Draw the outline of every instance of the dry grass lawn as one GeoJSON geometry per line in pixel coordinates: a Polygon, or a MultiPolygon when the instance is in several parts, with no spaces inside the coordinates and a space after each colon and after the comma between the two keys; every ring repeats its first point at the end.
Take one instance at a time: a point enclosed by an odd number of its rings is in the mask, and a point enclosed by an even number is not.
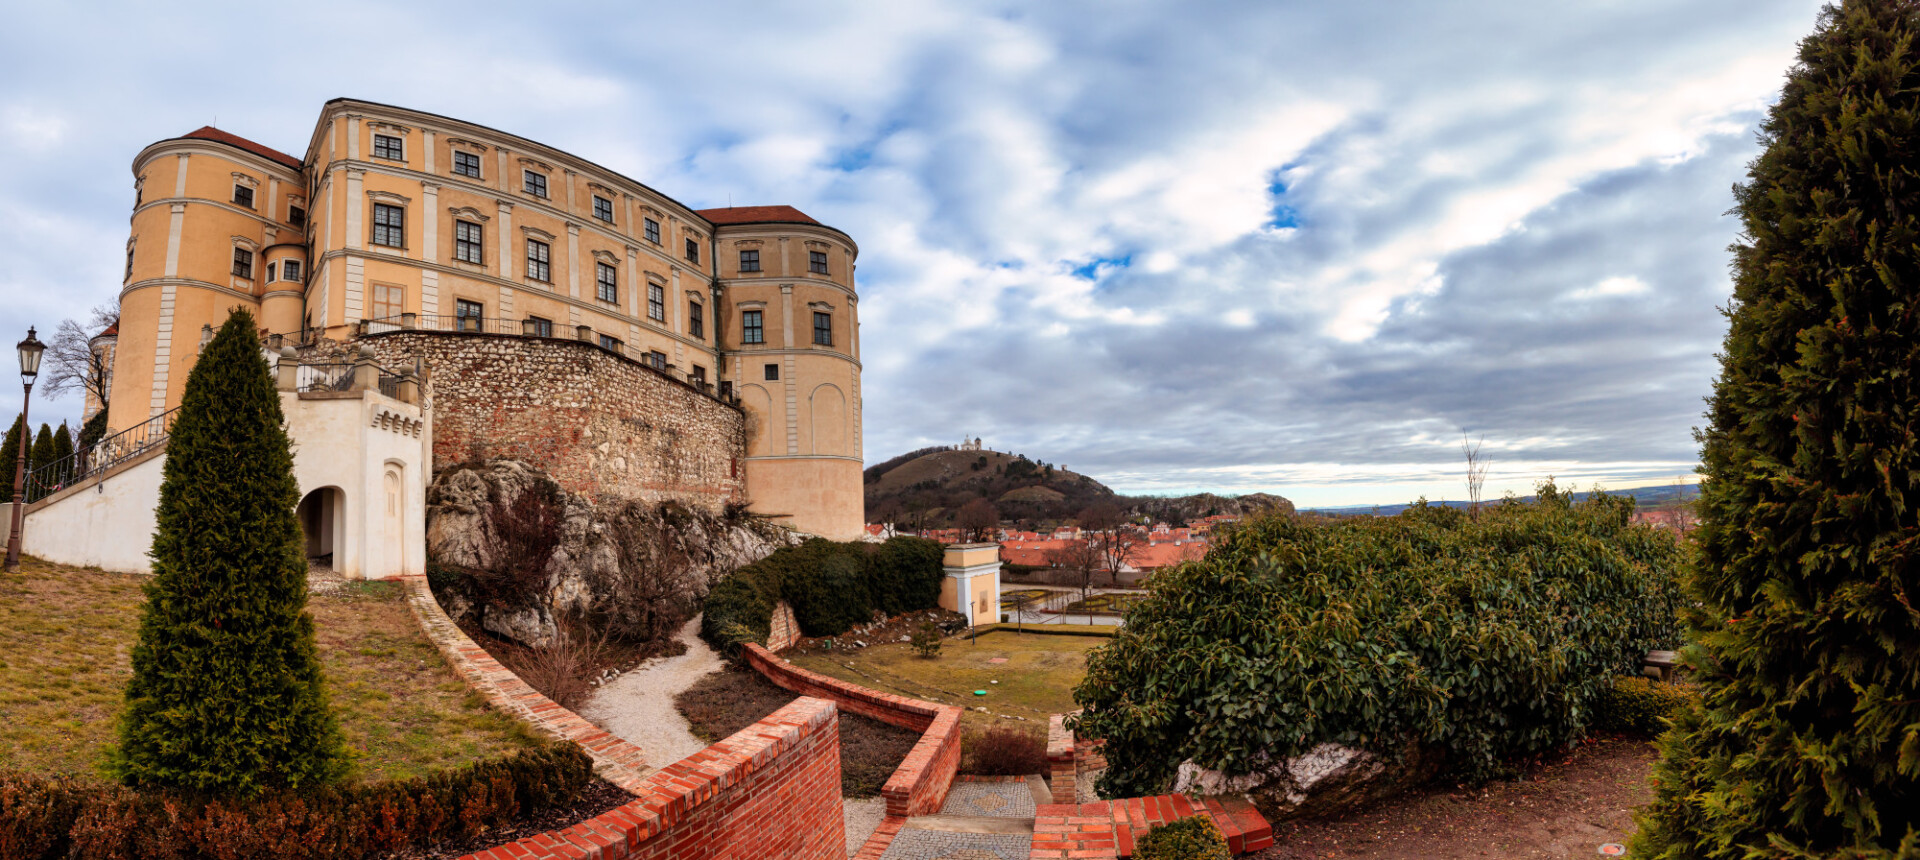
{"type": "MultiPolygon", "coordinates": [[[[26,558],[18,575],[0,574],[0,769],[99,778],[106,749],[113,744],[147,577],[60,566],[26,558]]],[[[537,740],[515,720],[491,710],[461,682],[417,626],[396,583],[350,583],[337,594],[309,599],[331,698],[349,746],[357,752],[354,777],[369,780],[412,777],[535,744],[537,740]]]]}
{"type": "Polygon", "coordinates": [[[889,643],[852,651],[789,652],[783,655],[798,666],[860,685],[967,708],[963,724],[974,731],[1007,724],[1045,727],[1048,716],[1076,709],[1071,692],[1085,674],[1086,652],[1109,641],[1102,637],[1024,633],[1002,630],[971,640],[946,639],[937,658],[921,658],[905,643],[889,643]],[[986,696],[973,696],[973,690],[987,690],[986,696]],[[987,707],[991,713],[976,712],[975,707],[987,707]],[[1021,717],[1025,720],[1003,719],[1000,715],[1021,717]],[[1003,657],[1004,663],[990,662],[1003,657]]]}

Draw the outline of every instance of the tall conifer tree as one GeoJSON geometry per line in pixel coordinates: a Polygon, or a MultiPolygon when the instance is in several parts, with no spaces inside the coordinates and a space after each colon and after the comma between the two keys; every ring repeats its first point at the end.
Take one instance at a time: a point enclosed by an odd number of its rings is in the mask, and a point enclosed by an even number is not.
{"type": "Polygon", "coordinates": [[[21,442],[22,420],[18,416],[4,436],[4,443],[0,443],[0,468],[4,477],[0,477],[0,487],[5,490],[0,501],[11,502],[15,485],[15,477],[19,467],[18,458],[21,442]]]}
{"type": "Polygon", "coordinates": [[[292,456],[277,393],[249,314],[237,309],[203,351],[188,378],[180,410],[168,442],[152,556],[154,571],[135,649],[115,769],[127,783],[246,795],[267,787],[311,785],[339,778],[345,767],[343,746],[325,694],[307,599],[306,565],[295,510],[298,499],[292,456]]]}
{"type": "Polygon", "coordinates": [[[1823,12],[1761,133],[1765,149],[1736,193],[1744,234],[1734,250],[1735,294],[1703,445],[1701,550],[1686,585],[1698,603],[1688,659],[1703,687],[1704,706],[1679,718],[1661,742],[1654,801],[1645,812],[1632,856],[1671,858],[1920,858],[1920,362],[1920,65],[1916,61],[1920,0],[1848,0],[1823,12]]]}
{"type": "Polygon", "coordinates": [[[55,449],[51,429],[48,424],[43,423],[35,438],[29,454],[28,471],[30,473],[51,462],[54,458],[55,449]]]}

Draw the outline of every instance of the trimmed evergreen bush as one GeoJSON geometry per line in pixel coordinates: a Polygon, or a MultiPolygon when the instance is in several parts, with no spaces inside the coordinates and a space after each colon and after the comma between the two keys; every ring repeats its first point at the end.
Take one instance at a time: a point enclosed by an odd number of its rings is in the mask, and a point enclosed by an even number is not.
{"type": "Polygon", "coordinates": [[[1632,856],[1652,858],[1920,858],[1920,443],[1920,306],[1920,44],[1920,1],[1849,0],[1822,13],[1761,132],[1764,149],[1735,193],[1744,233],[1734,252],[1734,297],[1703,443],[1699,554],[1685,581],[1697,645],[1682,652],[1702,690],[1702,706],[1683,712],[1661,742],[1654,801],[1644,809],[1632,856]]]}
{"type": "Polygon", "coordinates": [[[876,610],[891,615],[931,608],[938,604],[944,549],[935,541],[914,537],[896,537],[877,545],[864,542],[839,543],[815,537],[796,547],[786,547],[723,578],[711,588],[703,606],[702,636],[715,647],[732,654],[744,641],[765,642],[770,632],[769,623],[775,604],[783,600],[791,605],[802,632],[808,636],[835,636],[869,620],[876,610]]]}
{"type": "Polygon", "coordinates": [[[270,788],[297,788],[332,782],[344,773],[348,760],[323,687],[307,600],[307,566],[295,510],[299,497],[280,403],[250,314],[236,309],[203,351],[190,374],[167,447],[152,551],[153,572],[135,646],[113,771],[130,786],[174,788],[246,796],[270,788]]]}
{"type": "Polygon", "coordinates": [[[11,502],[14,493],[16,473],[19,468],[18,459],[21,441],[22,419],[17,416],[4,437],[4,443],[0,443],[0,464],[4,477],[0,477],[0,486],[5,488],[3,501],[11,502]]]}
{"type": "Polygon", "coordinates": [[[1232,856],[1227,840],[1210,817],[1203,815],[1197,815],[1154,827],[1140,839],[1133,855],[1134,860],[1229,860],[1232,856]]]}
{"type": "Polygon", "coordinates": [[[1442,752],[1449,774],[1470,781],[1501,773],[1509,758],[1559,749],[1582,735],[1613,676],[1634,672],[1647,650],[1677,645],[1675,565],[1680,550],[1671,535],[1628,523],[1633,500],[1596,494],[1580,505],[1548,483],[1535,503],[1508,502],[1483,510],[1476,521],[1458,509],[1420,504],[1395,517],[1357,517],[1321,524],[1275,513],[1245,521],[1227,533],[1204,559],[1155,574],[1150,595],[1133,606],[1112,642],[1088,654],[1088,672],[1074,695],[1084,709],[1076,727],[1081,736],[1108,739],[1102,796],[1152,795],[1165,791],[1183,760],[1238,776],[1331,742],[1388,756],[1409,750],[1442,752]]]}
{"type": "Polygon", "coordinates": [[[1595,729],[1653,735],[1666,731],[1669,720],[1698,703],[1700,697],[1698,687],[1690,683],[1666,683],[1643,677],[1623,677],[1615,678],[1613,685],[1601,697],[1597,704],[1594,725],[1595,729]]]}
{"type": "Polygon", "coordinates": [[[554,743],[424,777],[367,784],[269,791],[252,798],[219,798],[191,792],[138,792],[115,786],[0,772],[0,857],[9,860],[182,860],[186,858],[303,858],[307,860],[360,860],[405,851],[409,857],[446,840],[478,836],[547,811],[569,807],[592,778],[592,759],[572,743],[554,743]]]}
{"type": "MultiPolygon", "coordinates": [[[[54,461],[55,457],[55,449],[51,429],[48,424],[43,423],[29,450],[27,470],[28,477],[42,467],[54,461]]],[[[47,493],[47,486],[35,486],[29,479],[28,488],[28,501],[32,502],[44,497],[47,493]]]]}

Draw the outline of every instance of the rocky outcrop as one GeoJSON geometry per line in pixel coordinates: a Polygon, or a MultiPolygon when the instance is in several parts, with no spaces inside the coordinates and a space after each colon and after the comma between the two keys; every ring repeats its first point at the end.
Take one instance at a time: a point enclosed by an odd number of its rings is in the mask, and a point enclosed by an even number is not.
{"type": "Polygon", "coordinates": [[[1191,761],[1181,763],[1176,774],[1174,792],[1205,795],[1246,794],[1270,821],[1325,815],[1346,810],[1397,794],[1429,779],[1437,772],[1439,761],[1434,754],[1411,748],[1395,758],[1332,743],[1321,743],[1303,754],[1276,762],[1246,775],[1232,776],[1202,767],[1191,761]]]}
{"type": "Polygon", "coordinates": [[[782,547],[799,543],[803,536],[747,515],[717,516],[674,503],[599,502],[562,490],[550,475],[517,460],[492,460],[443,470],[428,489],[426,539],[436,592],[455,621],[473,621],[489,632],[533,647],[551,643],[568,621],[579,621],[593,631],[632,641],[650,641],[669,636],[694,614],[713,581],[782,547]],[[511,573],[502,569],[526,563],[529,553],[536,553],[523,589],[484,587],[511,573]],[[531,529],[524,524],[526,507],[515,508],[531,492],[544,519],[531,529]],[[548,540],[531,539],[526,535],[544,531],[548,540]]]}

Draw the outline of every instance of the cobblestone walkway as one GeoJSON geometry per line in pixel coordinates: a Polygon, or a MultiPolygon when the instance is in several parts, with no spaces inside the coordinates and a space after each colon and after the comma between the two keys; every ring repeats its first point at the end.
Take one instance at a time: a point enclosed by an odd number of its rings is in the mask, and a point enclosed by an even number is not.
{"type": "Polygon", "coordinates": [[[953,783],[940,812],[945,815],[1006,817],[1030,819],[1035,817],[1035,802],[1028,782],[980,782],[968,781],[953,783]]]}
{"type": "Polygon", "coordinates": [[[1020,834],[994,834],[907,829],[901,831],[882,856],[884,860],[1028,860],[1032,836],[1020,834]]]}

